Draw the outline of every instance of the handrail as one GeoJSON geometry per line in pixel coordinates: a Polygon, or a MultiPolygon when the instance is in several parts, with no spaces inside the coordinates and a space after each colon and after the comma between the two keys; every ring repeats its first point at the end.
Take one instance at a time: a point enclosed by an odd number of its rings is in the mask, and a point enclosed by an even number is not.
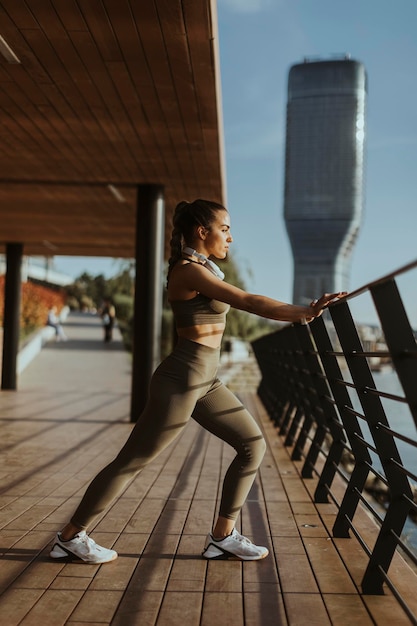
{"type": "Polygon", "coordinates": [[[396,550],[400,549],[417,568],[417,549],[408,544],[403,531],[417,520],[417,334],[412,328],[396,282],[397,276],[417,269],[417,260],[354,291],[330,306],[328,312],[308,325],[292,324],[254,341],[252,345],[262,375],[258,393],[286,445],[292,448],[292,459],[303,460],[301,473],[304,478],[316,477],[315,502],[335,502],[338,511],[332,531],[334,537],[355,537],[369,558],[361,583],[363,594],[381,594],[386,584],[413,623],[417,625],[417,619],[389,576],[389,568],[396,550]],[[351,300],[365,293],[370,293],[379,323],[374,329],[375,342],[370,341],[368,324],[366,330],[353,319],[349,306],[351,300]],[[365,507],[380,528],[373,545],[368,545],[354,521],[360,507],[365,507]],[[337,476],[345,483],[344,494],[340,502],[333,487],[337,476]],[[390,368],[384,375],[375,371],[376,364],[390,368]],[[395,389],[385,388],[388,382],[397,385],[395,389]],[[377,499],[370,498],[370,493],[377,494],[377,499]]]}
{"type": "Polygon", "coordinates": [[[387,274],[382,277],[364,285],[357,289],[350,292],[342,299],[346,301],[351,299],[370,290],[373,287],[381,283],[385,282],[409,271],[417,267],[417,259],[409,263],[388,274],[387,274]]]}

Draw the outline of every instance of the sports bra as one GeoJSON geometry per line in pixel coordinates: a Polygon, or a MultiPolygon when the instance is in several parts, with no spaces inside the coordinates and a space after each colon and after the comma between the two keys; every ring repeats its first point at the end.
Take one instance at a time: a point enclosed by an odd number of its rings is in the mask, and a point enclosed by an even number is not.
{"type": "Polygon", "coordinates": [[[225,323],[226,319],[226,315],[230,308],[229,305],[223,302],[211,299],[200,293],[193,298],[186,300],[175,300],[170,302],[177,328],[184,328],[204,324],[208,324],[225,323]]]}

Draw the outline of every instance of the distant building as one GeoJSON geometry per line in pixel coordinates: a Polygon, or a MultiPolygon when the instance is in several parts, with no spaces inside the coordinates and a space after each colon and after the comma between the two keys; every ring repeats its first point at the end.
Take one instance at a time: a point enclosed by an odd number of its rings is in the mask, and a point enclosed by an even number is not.
{"type": "Polygon", "coordinates": [[[324,61],[306,61],[290,68],[288,84],[284,216],[294,258],[294,272],[293,303],[304,304],[323,293],[348,289],[352,248],[358,235],[363,207],[364,152],[367,80],[364,66],[359,62],[346,58],[324,61]]]}
{"type": "MultiPolygon", "coordinates": [[[[22,281],[25,282],[28,280],[38,283],[54,287],[63,287],[73,283],[74,279],[70,276],[54,270],[51,266],[52,262],[52,258],[34,257],[24,257],[22,265],[22,281]]],[[[0,276],[6,273],[6,261],[4,255],[0,255],[0,276]]]]}

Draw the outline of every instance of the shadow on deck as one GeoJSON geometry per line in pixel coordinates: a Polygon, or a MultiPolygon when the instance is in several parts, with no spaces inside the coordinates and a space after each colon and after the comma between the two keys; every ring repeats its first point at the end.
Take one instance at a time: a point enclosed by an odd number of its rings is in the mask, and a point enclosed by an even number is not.
{"type": "MultiPolygon", "coordinates": [[[[260,562],[207,562],[200,557],[204,540],[214,518],[221,488],[221,479],[233,453],[218,440],[191,422],[180,437],[133,481],[91,531],[98,542],[118,550],[120,559],[102,566],[55,563],[47,557],[55,531],[65,524],[93,475],[115,456],[130,432],[130,361],[119,340],[105,346],[98,318],[71,315],[66,326],[69,342],[48,344],[20,376],[18,392],[1,392],[2,454],[1,459],[0,530],[0,623],[8,626],[38,624],[55,626],[89,624],[181,626],[221,626],[337,625],[409,624],[392,595],[362,596],[358,590],[363,569],[363,555],[349,539],[332,539],[330,533],[335,513],[333,504],[313,504],[314,479],[302,480],[297,463],[291,460],[254,390],[253,378],[239,386],[239,375],[226,368],[223,373],[262,426],[269,445],[264,461],[238,523],[242,533],[269,547],[271,556],[260,562]]],[[[410,603],[415,603],[415,577],[398,555],[395,566],[400,584],[409,586],[410,603]]],[[[363,513],[364,532],[374,532],[371,520],[363,513]]]]}

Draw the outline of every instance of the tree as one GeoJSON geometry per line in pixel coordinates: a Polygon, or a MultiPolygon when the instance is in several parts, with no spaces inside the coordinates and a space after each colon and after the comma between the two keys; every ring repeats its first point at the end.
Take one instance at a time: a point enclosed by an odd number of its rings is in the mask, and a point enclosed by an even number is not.
{"type": "Polygon", "coordinates": [[[124,268],[118,275],[110,279],[106,279],[104,275],[100,274],[94,277],[86,272],[80,275],[73,283],[66,288],[67,293],[72,302],[77,301],[79,308],[92,307],[99,308],[105,298],[113,298],[118,295],[132,296],[133,292],[133,281],[130,268],[124,268]]]}

